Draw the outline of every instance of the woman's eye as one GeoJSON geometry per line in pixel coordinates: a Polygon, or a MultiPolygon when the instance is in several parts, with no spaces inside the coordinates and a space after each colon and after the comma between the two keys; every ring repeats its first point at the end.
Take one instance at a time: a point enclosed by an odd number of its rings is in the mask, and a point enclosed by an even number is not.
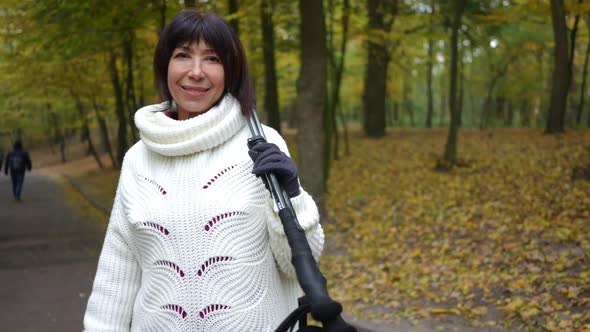
{"type": "Polygon", "coordinates": [[[219,58],[220,57],[214,56],[209,56],[205,59],[208,61],[219,63],[221,62],[219,58]]]}
{"type": "Polygon", "coordinates": [[[179,52],[174,55],[174,58],[187,58],[190,56],[187,53],[183,52],[179,52]]]}

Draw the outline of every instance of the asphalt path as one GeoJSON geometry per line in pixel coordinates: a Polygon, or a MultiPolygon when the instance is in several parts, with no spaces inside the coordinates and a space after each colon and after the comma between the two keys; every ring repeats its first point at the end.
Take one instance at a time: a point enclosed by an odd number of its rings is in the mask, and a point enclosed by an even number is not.
{"type": "Polygon", "coordinates": [[[22,332],[37,331],[56,332],[81,331],[84,312],[92,284],[103,237],[104,231],[99,225],[82,217],[65,203],[63,189],[48,177],[34,172],[26,175],[21,202],[17,202],[12,196],[10,178],[1,174],[0,179],[0,331],[22,332]]]}

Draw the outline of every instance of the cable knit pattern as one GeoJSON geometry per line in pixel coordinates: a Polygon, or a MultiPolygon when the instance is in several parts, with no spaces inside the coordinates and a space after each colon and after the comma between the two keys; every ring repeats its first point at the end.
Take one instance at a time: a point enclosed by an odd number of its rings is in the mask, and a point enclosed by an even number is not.
{"type": "MultiPolygon", "coordinates": [[[[247,152],[248,128],[235,98],[227,95],[219,105],[202,115],[183,121],[176,121],[165,116],[165,104],[148,106],[139,110],[134,117],[143,140],[131,148],[126,155],[108,228],[84,322],[85,331],[273,331],[297,305],[297,297],[301,295],[290,261],[291,253],[273,203],[262,181],[251,173],[253,166],[247,152]]],[[[310,195],[301,188],[301,194],[291,200],[317,260],[321,252],[324,240],[316,205],[310,195]]],[[[264,127],[266,138],[288,153],[284,140],[272,128],[264,127]]]]}
{"type": "Polygon", "coordinates": [[[235,134],[247,121],[242,115],[238,101],[229,95],[222,99],[220,103],[202,115],[185,120],[179,121],[170,118],[165,114],[167,103],[147,106],[137,111],[135,117],[135,123],[139,130],[142,141],[153,151],[166,156],[177,156],[190,154],[212,148],[223,143],[235,134]]]}

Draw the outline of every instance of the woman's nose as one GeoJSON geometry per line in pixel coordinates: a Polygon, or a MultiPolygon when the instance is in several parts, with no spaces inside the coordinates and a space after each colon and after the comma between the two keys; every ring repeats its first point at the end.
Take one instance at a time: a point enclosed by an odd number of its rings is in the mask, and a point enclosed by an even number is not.
{"type": "Polygon", "coordinates": [[[203,76],[203,72],[201,66],[202,65],[200,61],[195,61],[192,65],[192,66],[189,72],[189,77],[196,79],[201,79],[203,76]]]}

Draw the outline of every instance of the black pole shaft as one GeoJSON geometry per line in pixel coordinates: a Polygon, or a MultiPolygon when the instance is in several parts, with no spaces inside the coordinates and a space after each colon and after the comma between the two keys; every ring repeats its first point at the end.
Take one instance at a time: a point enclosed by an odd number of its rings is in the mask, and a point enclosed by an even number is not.
{"type": "MultiPolygon", "coordinates": [[[[304,231],[300,226],[288,195],[277,179],[275,175],[268,172],[265,176],[272,196],[279,210],[279,214],[292,254],[292,263],[296,272],[297,278],[309,304],[312,317],[316,320],[322,322],[324,332],[352,332],[357,330],[348,324],[340,317],[342,306],[337,302],[331,299],[328,293],[326,280],[320,271],[314,259],[304,231]]],[[[262,127],[254,110],[247,120],[252,135],[248,143],[250,148],[260,142],[267,142],[262,127]]]]}

